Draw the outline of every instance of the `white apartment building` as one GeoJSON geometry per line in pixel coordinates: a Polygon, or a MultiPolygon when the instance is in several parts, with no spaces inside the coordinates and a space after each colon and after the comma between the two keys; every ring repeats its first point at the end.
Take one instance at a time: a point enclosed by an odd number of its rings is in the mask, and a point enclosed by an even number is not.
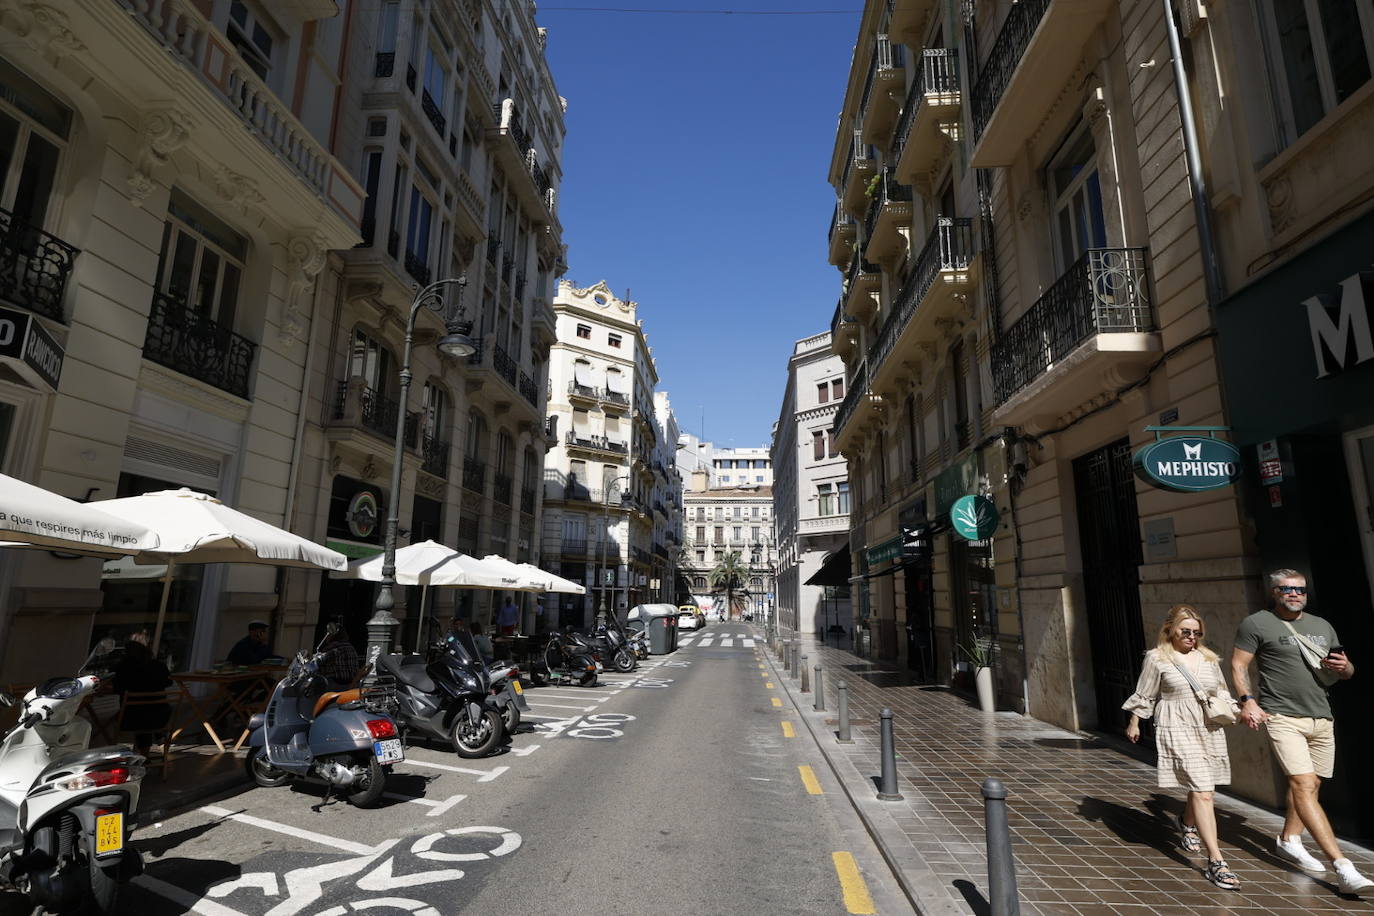
{"type": "Polygon", "coordinates": [[[709,582],[711,570],[730,553],[739,553],[742,561],[748,568],[746,609],[752,611],[758,620],[771,611],[775,589],[776,552],[772,526],[773,496],[769,486],[709,487],[708,471],[699,468],[693,475],[683,498],[684,547],[681,572],[693,596],[705,596],[712,592],[709,582]]]}
{"type": "Polygon", "coordinates": [[[847,464],[834,445],[832,430],[834,416],[844,396],[844,364],[831,348],[830,332],[826,331],[796,342],[788,364],[788,376],[771,449],[774,474],[773,495],[778,564],[777,577],[777,618],[780,625],[803,634],[822,633],[835,626],[850,630],[849,584],[843,570],[847,568],[848,536],[850,499],[847,464]],[[830,584],[810,584],[828,555],[841,559],[841,574],[830,584]]]}
{"type": "Polygon", "coordinates": [[[723,448],[686,431],[680,435],[676,464],[685,481],[695,470],[705,469],[709,472],[709,486],[771,486],[773,479],[772,459],[768,447],[723,448]]]}
{"type": "Polygon", "coordinates": [[[546,569],[587,585],[586,596],[563,596],[551,625],[588,626],[603,608],[621,613],[640,602],[672,600],[673,574],[667,535],[673,526],[669,495],[680,489],[679,477],[666,459],[665,443],[670,443],[659,417],[672,417],[665,398],[660,402],[654,391],[659,378],[635,302],[617,297],[604,282],[582,289],[562,280],[553,301],[557,332],[549,363],[549,428],[557,435],[546,460],[542,538],[546,569]]]}

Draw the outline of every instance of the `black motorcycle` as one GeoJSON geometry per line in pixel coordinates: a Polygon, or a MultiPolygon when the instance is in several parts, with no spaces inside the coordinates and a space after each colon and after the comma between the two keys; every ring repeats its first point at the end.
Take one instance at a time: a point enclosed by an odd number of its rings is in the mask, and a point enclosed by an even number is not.
{"type": "Polygon", "coordinates": [[[634,670],[638,665],[636,655],[624,629],[616,623],[602,624],[587,639],[595,658],[606,666],[622,673],[634,670]]]}
{"type": "Polygon", "coordinates": [[[583,687],[596,686],[599,671],[603,667],[595,660],[595,649],[586,635],[575,632],[569,627],[565,632],[552,634],[544,650],[545,675],[550,682],[557,683],[574,682],[583,687]]]}
{"type": "Polygon", "coordinates": [[[515,695],[490,696],[490,674],[469,632],[451,634],[442,642],[431,645],[428,658],[407,654],[382,654],[377,657],[376,674],[394,681],[396,702],[394,714],[405,733],[412,732],[451,741],[457,754],[465,758],[485,757],[494,752],[506,736],[502,714],[505,703],[516,703],[515,695]]]}

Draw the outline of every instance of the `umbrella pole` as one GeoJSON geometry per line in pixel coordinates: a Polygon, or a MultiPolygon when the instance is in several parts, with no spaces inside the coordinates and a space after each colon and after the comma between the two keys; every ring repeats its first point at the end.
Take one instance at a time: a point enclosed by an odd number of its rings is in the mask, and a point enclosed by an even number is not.
{"type": "Polygon", "coordinates": [[[429,584],[422,585],[422,596],[417,631],[417,654],[423,654],[423,649],[425,641],[425,632],[424,628],[427,614],[427,600],[429,584]]]}
{"type": "Polygon", "coordinates": [[[174,560],[169,559],[166,566],[166,570],[163,579],[163,586],[151,649],[152,654],[156,658],[160,645],[160,639],[163,629],[166,611],[168,603],[171,581],[173,576],[174,560]]]}

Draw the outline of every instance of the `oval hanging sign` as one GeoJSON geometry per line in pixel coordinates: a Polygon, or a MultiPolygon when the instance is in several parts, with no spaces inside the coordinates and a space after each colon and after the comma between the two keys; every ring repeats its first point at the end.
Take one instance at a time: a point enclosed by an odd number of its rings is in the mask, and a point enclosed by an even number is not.
{"type": "Polygon", "coordinates": [[[1230,442],[1206,436],[1176,436],[1149,443],[1136,452],[1133,462],[1137,475],[1154,487],[1177,492],[1198,492],[1229,486],[1237,480],[1241,472],[1241,457],[1239,449],[1230,442]]]}
{"type": "Polygon", "coordinates": [[[974,541],[984,540],[995,532],[999,521],[995,503],[985,496],[968,495],[955,500],[950,511],[950,520],[955,533],[967,540],[974,541]]]}

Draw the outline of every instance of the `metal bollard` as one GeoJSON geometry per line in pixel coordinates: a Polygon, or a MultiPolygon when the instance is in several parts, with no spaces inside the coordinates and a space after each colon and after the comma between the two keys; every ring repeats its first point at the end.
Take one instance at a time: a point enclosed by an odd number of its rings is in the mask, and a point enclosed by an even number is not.
{"type": "Polygon", "coordinates": [[[795,679],[797,670],[797,657],[799,649],[795,640],[789,644],[789,660],[787,669],[795,679]]]}
{"type": "Polygon", "coordinates": [[[982,793],[985,800],[985,831],[990,904],[992,916],[1019,916],[1019,903],[1016,883],[1014,858],[1011,846],[1006,803],[1007,791],[999,779],[990,777],[982,783],[982,793]]]}
{"type": "Polygon", "coordinates": [[[837,742],[844,744],[853,744],[851,733],[848,700],[848,692],[847,683],[842,679],[836,683],[838,710],[838,729],[837,742]]]}
{"type": "Polygon", "coordinates": [[[782,658],[783,662],[784,671],[789,673],[792,669],[792,662],[791,645],[790,642],[784,645],[782,658]]]}
{"type": "Polygon", "coordinates": [[[893,729],[893,712],[888,708],[883,708],[880,713],[881,757],[881,767],[880,786],[877,798],[881,800],[900,800],[904,797],[899,793],[897,783],[893,729]]]}
{"type": "Polygon", "coordinates": [[[799,660],[800,692],[804,694],[810,691],[808,672],[808,655],[802,654],[799,660]]]}
{"type": "Polygon", "coordinates": [[[817,664],[814,668],[814,686],[815,698],[813,707],[815,711],[824,712],[826,708],[825,705],[822,674],[822,666],[817,664]]]}

